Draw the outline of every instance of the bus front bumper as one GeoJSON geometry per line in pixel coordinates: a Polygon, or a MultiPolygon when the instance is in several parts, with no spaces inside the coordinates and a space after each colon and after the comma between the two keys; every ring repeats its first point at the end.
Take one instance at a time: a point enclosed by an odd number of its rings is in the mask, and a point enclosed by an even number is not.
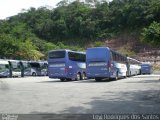
{"type": "Polygon", "coordinates": [[[88,73],[86,74],[87,78],[110,78],[110,75],[106,73],[105,74],[95,73],[96,74],[90,73],[88,73]]]}

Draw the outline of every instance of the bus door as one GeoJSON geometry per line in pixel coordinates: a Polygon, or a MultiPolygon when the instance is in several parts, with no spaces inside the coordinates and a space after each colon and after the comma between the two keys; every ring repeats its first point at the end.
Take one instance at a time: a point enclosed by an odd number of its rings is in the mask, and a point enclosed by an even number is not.
{"type": "Polygon", "coordinates": [[[11,73],[12,76],[18,76],[16,77],[21,76],[22,68],[22,67],[19,61],[9,61],[9,63],[11,67],[11,71],[12,75],[11,73]]]}
{"type": "Polygon", "coordinates": [[[48,74],[47,71],[47,65],[48,67],[47,63],[43,62],[41,62],[40,65],[41,71],[41,75],[46,76],[48,74]]]}
{"type": "Polygon", "coordinates": [[[21,61],[22,67],[23,65],[22,69],[23,73],[22,71],[22,76],[31,76],[31,67],[29,63],[30,62],[25,61],[21,61]]]}

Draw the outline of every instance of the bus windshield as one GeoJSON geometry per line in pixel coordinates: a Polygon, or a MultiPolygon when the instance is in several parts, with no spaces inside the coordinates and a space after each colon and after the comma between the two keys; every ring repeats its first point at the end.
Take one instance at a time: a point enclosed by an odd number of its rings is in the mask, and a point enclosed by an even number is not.
{"type": "Polygon", "coordinates": [[[61,58],[65,58],[65,51],[51,51],[49,54],[49,58],[54,58],[52,59],[61,58]]]}
{"type": "Polygon", "coordinates": [[[40,68],[40,64],[38,63],[30,63],[30,65],[31,67],[40,68]]]}
{"type": "Polygon", "coordinates": [[[4,70],[8,69],[7,66],[7,64],[0,64],[0,72],[4,71],[4,70]]]}
{"type": "Polygon", "coordinates": [[[23,62],[24,69],[25,68],[29,68],[30,66],[30,64],[26,62],[23,62]]]}
{"type": "Polygon", "coordinates": [[[21,72],[21,65],[19,61],[10,61],[10,62],[12,69],[13,72],[21,72]]]}

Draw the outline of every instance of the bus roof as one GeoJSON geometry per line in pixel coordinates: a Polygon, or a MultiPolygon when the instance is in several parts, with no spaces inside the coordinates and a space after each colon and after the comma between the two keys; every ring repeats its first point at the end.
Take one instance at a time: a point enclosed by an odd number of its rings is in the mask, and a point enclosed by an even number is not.
{"type": "Polygon", "coordinates": [[[73,50],[65,49],[58,49],[56,50],[51,50],[48,52],[59,51],[71,51],[73,50]]]}
{"type": "Polygon", "coordinates": [[[147,65],[151,66],[152,64],[149,62],[141,62],[142,67],[143,65],[147,65]]]}
{"type": "Polygon", "coordinates": [[[116,51],[115,51],[108,47],[94,47],[92,48],[87,48],[87,50],[98,49],[109,50],[124,57],[126,57],[126,56],[116,51]]]}
{"type": "Polygon", "coordinates": [[[151,64],[151,62],[140,62],[143,64],[151,64]]]}
{"type": "Polygon", "coordinates": [[[92,49],[108,49],[109,50],[111,48],[107,47],[95,47],[91,48],[87,48],[87,50],[92,49]]]}
{"type": "Polygon", "coordinates": [[[127,57],[127,59],[135,61],[141,63],[141,62],[133,58],[129,57],[127,57]]]}
{"type": "Polygon", "coordinates": [[[9,64],[7,60],[0,59],[0,64],[9,64]]]}
{"type": "Polygon", "coordinates": [[[30,61],[21,60],[20,62],[24,63],[28,63],[30,61]]]}
{"type": "Polygon", "coordinates": [[[21,60],[9,60],[11,59],[7,60],[7,61],[14,62],[19,62],[21,60]]]}
{"type": "Polygon", "coordinates": [[[60,51],[66,51],[69,52],[67,51],[78,53],[86,54],[86,52],[79,51],[75,51],[68,49],[58,49],[56,50],[51,50],[48,52],[60,51]]]}

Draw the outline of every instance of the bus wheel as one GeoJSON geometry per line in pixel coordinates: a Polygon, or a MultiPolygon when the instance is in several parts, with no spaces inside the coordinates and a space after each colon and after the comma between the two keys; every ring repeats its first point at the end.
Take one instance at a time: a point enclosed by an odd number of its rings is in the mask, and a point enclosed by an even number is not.
{"type": "Polygon", "coordinates": [[[79,81],[81,78],[81,77],[80,73],[77,73],[76,78],[75,80],[79,81]]]}
{"type": "Polygon", "coordinates": [[[96,81],[99,82],[103,79],[100,78],[95,78],[96,81]]]}
{"type": "Polygon", "coordinates": [[[66,80],[62,78],[62,79],[59,80],[62,82],[64,82],[66,80]]]}
{"type": "Polygon", "coordinates": [[[129,72],[127,71],[126,73],[126,77],[129,77],[129,72]]]}
{"type": "Polygon", "coordinates": [[[136,75],[138,75],[137,70],[135,74],[136,75]]]}
{"type": "Polygon", "coordinates": [[[131,78],[132,75],[131,70],[129,75],[131,78]]]}
{"type": "Polygon", "coordinates": [[[36,76],[36,73],[34,72],[33,71],[32,76],[36,76]]]}
{"type": "Polygon", "coordinates": [[[142,75],[142,73],[140,69],[139,75],[142,75]]]}
{"type": "Polygon", "coordinates": [[[115,80],[118,80],[119,76],[118,78],[118,71],[116,74],[115,80]]]}
{"type": "Polygon", "coordinates": [[[81,79],[84,80],[86,79],[86,74],[84,73],[82,73],[82,75],[81,79]]]}

